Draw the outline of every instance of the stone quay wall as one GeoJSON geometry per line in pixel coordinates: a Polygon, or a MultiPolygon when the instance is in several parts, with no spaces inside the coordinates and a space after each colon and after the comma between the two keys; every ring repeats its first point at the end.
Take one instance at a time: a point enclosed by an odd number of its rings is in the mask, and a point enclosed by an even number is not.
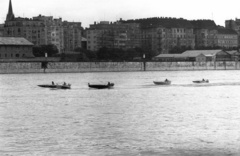
{"type": "Polygon", "coordinates": [[[41,63],[32,63],[30,62],[26,63],[28,62],[20,63],[14,63],[10,62],[12,63],[0,63],[0,74],[4,74],[21,73],[40,73],[44,72],[44,69],[41,68],[41,63]]]}
{"type": "Polygon", "coordinates": [[[76,63],[68,62],[51,62],[53,63],[48,63],[48,68],[47,66],[46,72],[109,72],[134,71],[142,71],[143,69],[143,63],[141,62],[80,62],[76,63]]]}
{"type": "Polygon", "coordinates": [[[231,62],[47,62],[49,63],[43,62],[30,62],[0,63],[0,74],[29,73],[66,73],[95,72],[117,72],[140,71],[168,71],[191,70],[240,70],[240,62],[236,62],[231,62]]]}
{"type": "Polygon", "coordinates": [[[146,65],[146,70],[150,71],[154,71],[173,70],[177,70],[175,71],[182,70],[239,70],[240,68],[240,62],[236,62],[232,61],[233,62],[147,62],[146,65]]]}

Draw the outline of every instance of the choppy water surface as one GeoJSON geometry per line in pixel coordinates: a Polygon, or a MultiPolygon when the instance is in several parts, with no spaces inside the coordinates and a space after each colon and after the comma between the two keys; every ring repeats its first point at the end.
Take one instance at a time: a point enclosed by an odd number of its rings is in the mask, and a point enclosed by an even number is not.
{"type": "Polygon", "coordinates": [[[228,155],[240,155],[240,71],[170,71],[162,72],[84,73],[56,74],[38,74],[0,75],[0,155],[28,156],[37,155],[57,155],[110,156],[156,156],[160,155],[169,156],[228,155]],[[60,82],[66,81],[72,84],[72,90],[57,90],[41,88],[36,85],[50,83],[51,81],[60,82]],[[103,82],[109,81],[116,83],[114,89],[101,90],[89,89],[86,83],[103,82]],[[157,86],[153,84],[153,80],[163,80],[167,78],[172,81],[172,86],[157,86]],[[192,84],[193,80],[204,78],[209,79],[211,84],[192,84]]]}

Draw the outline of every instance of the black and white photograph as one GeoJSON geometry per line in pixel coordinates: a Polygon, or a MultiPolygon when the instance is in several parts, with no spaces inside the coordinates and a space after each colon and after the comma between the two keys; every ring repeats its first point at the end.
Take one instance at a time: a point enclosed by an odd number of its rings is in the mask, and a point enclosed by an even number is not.
{"type": "Polygon", "coordinates": [[[240,156],[240,6],[240,0],[225,1],[205,0],[200,1],[192,0],[92,0],[0,0],[0,156],[240,156]]]}

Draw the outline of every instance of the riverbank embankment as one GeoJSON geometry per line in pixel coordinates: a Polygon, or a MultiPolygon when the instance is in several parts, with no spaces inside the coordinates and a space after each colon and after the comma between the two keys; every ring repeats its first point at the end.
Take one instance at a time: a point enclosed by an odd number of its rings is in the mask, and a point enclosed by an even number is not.
{"type": "Polygon", "coordinates": [[[169,71],[192,70],[240,70],[240,63],[232,61],[233,62],[22,62],[0,63],[0,74],[28,73],[72,73],[77,72],[75,73],[86,72],[119,72],[142,71],[169,71]]]}

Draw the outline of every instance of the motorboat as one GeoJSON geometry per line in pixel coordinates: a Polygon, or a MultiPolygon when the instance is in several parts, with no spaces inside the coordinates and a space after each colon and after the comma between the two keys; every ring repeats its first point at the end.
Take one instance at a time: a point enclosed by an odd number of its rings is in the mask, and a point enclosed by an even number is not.
{"type": "Polygon", "coordinates": [[[108,89],[113,88],[114,84],[114,83],[107,82],[109,83],[107,84],[92,84],[88,83],[88,87],[90,88],[101,89],[108,89]]]}
{"type": "Polygon", "coordinates": [[[39,87],[48,88],[61,89],[71,89],[71,84],[67,84],[65,83],[61,85],[62,84],[57,84],[51,83],[53,84],[48,85],[50,84],[38,85],[39,87]]]}
{"type": "Polygon", "coordinates": [[[167,80],[163,81],[153,81],[154,84],[159,85],[170,85],[171,83],[171,81],[167,80]]]}
{"type": "Polygon", "coordinates": [[[204,80],[198,80],[192,82],[194,83],[209,83],[209,80],[206,80],[202,79],[204,80]]]}

